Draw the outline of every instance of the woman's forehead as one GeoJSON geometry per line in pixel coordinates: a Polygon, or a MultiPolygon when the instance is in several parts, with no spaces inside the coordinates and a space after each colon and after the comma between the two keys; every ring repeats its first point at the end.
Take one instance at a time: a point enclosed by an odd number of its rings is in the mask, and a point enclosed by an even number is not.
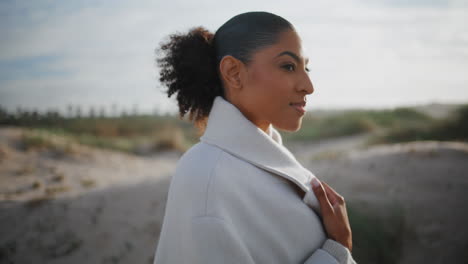
{"type": "Polygon", "coordinates": [[[276,44],[280,47],[296,50],[296,52],[300,52],[302,49],[302,40],[296,31],[290,30],[286,31],[279,35],[278,41],[276,44]]]}
{"type": "Polygon", "coordinates": [[[298,63],[305,62],[306,64],[309,60],[305,54],[303,48],[302,48],[300,39],[296,37],[292,37],[290,33],[289,36],[282,36],[277,43],[271,45],[259,50],[255,56],[260,57],[263,59],[271,60],[275,60],[282,57],[287,57],[291,58],[298,63]]]}

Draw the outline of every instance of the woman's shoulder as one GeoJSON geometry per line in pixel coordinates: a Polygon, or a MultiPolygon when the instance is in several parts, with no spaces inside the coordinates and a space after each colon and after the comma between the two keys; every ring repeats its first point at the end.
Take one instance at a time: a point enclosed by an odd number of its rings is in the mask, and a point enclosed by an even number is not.
{"type": "Polygon", "coordinates": [[[216,164],[222,154],[223,150],[215,146],[210,145],[202,142],[198,142],[186,151],[180,158],[177,163],[176,170],[176,174],[181,174],[191,173],[189,174],[198,173],[205,173],[212,170],[216,164]]]}
{"type": "Polygon", "coordinates": [[[215,196],[220,195],[225,195],[225,191],[234,192],[247,192],[251,189],[255,190],[257,185],[263,185],[278,182],[277,177],[272,177],[271,174],[248,161],[229,152],[218,146],[203,142],[199,142],[187,151],[180,159],[177,165],[173,180],[174,184],[185,190],[189,189],[193,190],[198,188],[199,194],[206,191],[211,193],[215,196]]]}
{"type": "Polygon", "coordinates": [[[182,188],[186,191],[187,188],[196,188],[203,189],[208,183],[212,174],[218,163],[223,153],[223,150],[215,146],[207,144],[202,142],[198,142],[185,152],[178,161],[171,182],[171,187],[178,189],[182,188]]]}
{"type": "Polygon", "coordinates": [[[177,164],[175,172],[172,177],[169,192],[169,196],[170,204],[178,204],[174,207],[181,208],[190,211],[189,215],[196,216],[204,215],[208,212],[212,212],[214,208],[222,205],[224,199],[219,199],[218,195],[223,195],[224,191],[231,186],[230,182],[235,181],[237,177],[226,177],[231,175],[236,172],[237,162],[230,155],[221,148],[203,142],[199,142],[193,146],[182,155],[177,164]]]}
{"type": "Polygon", "coordinates": [[[176,167],[176,174],[192,175],[197,174],[207,175],[208,174],[225,174],[231,171],[237,171],[242,170],[243,167],[253,167],[250,163],[227,152],[224,149],[214,145],[203,142],[198,142],[183,154],[179,160],[176,167]]]}
{"type": "Polygon", "coordinates": [[[255,166],[239,157],[233,155],[218,146],[203,142],[199,142],[193,146],[182,155],[177,164],[175,172],[172,181],[177,185],[193,188],[196,186],[201,189],[217,189],[221,190],[225,188],[230,188],[237,185],[252,184],[259,177],[250,177],[254,174],[257,175],[261,171],[255,166]]]}

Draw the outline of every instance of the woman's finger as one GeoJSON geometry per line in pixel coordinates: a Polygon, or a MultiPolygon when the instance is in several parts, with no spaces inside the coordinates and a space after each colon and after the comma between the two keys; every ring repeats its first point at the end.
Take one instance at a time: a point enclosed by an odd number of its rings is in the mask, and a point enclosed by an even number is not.
{"type": "Polygon", "coordinates": [[[338,202],[338,201],[334,193],[331,191],[329,185],[324,182],[322,182],[322,186],[323,185],[328,198],[329,198],[329,200],[332,206],[336,205],[338,202]]]}
{"type": "Polygon", "coordinates": [[[312,188],[319,202],[321,210],[325,213],[329,213],[333,211],[332,206],[327,196],[325,189],[317,178],[314,178],[311,182],[312,188]]]}
{"type": "Polygon", "coordinates": [[[329,199],[332,205],[339,204],[343,204],[344,202],[344,198],[339,194],[331,187],[325,182],[322,182],[323,187],[324,186],[327,196],[329,199]]]}

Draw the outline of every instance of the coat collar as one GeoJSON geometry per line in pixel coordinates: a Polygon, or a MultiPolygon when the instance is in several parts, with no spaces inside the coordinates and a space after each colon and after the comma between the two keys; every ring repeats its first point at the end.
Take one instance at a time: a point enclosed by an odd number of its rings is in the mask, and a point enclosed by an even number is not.
{"type": "Polygon", "coordinates": [[[281,135],[271,124],[267,133],[260,129],[244,116],[238,108],[220,96],[216,96],[214,100],[212,108],[208,120],[206,129],[200,140],[206,143],[214,145],[233,155],[250,163],[258,167],[283,177],[291,181],[300,187],[305,192],[310,191],[310,182],[314,175],[300,164],[289,150],[283,145],[281,135]]]}

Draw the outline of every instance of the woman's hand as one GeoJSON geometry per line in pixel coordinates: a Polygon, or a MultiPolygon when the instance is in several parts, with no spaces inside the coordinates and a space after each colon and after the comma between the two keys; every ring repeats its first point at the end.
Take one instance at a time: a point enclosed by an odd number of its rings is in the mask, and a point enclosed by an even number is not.
{"type": "Polygon", "coordinates": [[[315,177],[311,183],[314,192],[319,202],[323,221],[328,237],[340,243],[351,251],[352,249],[352,234],[349,222],[344,198],[324,182],[320,183],[315,177]]]}

